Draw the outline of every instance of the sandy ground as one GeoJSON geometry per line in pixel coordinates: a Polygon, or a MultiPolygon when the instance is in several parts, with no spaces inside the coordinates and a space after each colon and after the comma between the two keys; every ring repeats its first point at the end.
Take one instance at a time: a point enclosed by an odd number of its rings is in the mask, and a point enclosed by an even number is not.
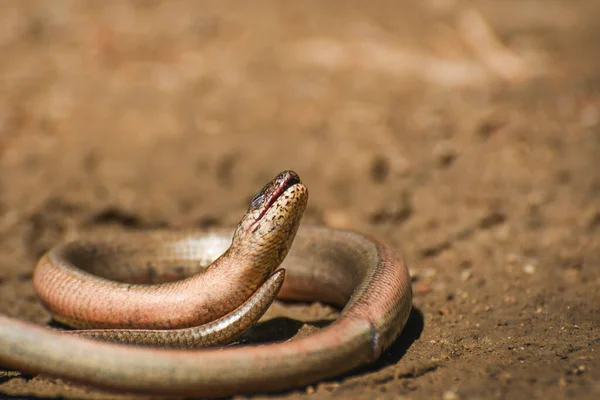
{"type": "MultiPolygon", "coordinates": [[[[31,278],[36,259],[53,244],[95,232],[187,226],[227,226],[238,222],[252,194],[282,169],[295,169],[307,184],[311,197],[304,221],[359,230],[378,235],[404,254],[413,274],[414,310],[404,333],[378,363],[347,376],[270,397],[285,399],[344,397],[349,399],[600,398],[600,51],[600,1],[476,1],[430,0],[426,1],[352,2],[135,2],[7,1],[0,3],[0,313],[45,325],[49,318],[34,294],[31,278]]],[[[111,394],[0,370],[0,393],[11,398],[116,398],[111,394]]],[[[319,305],[284,307],[278,310],[298,320],[327,310],[319,305]]]]}

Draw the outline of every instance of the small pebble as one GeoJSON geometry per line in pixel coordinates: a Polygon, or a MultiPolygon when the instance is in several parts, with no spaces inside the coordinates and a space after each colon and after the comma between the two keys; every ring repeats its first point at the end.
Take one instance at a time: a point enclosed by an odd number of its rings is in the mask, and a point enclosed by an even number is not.
{"type": "Polygon", "coordinates": [[[531,275],[535,274],[536,270],[536,266],[534,264],[528,263],[530,264],[526,264],[523,268],[523,271],[527,274],[531,275]]]}
{"type": "Polygon", "coordinates": [[[435,276],[436,274],[436,270],[433,268],[427,268],[423,270],[422,269],[421,275],[425,278],[430,278],[435,276]]]}
{"type": "Polygon", "coordinates": [[[432,290],[429,284],[421,283],[415,285],[415,292],[418,294],[427,294],[431,292],[432,290]]]}
{"type": "Polygon", "coordinates": [[[472,277],[472,271],[467,269],[468,270],[463,270],[460,275],[461,280],[466,282],[467,281],[472,277]]]}
{"type": "Polygon", "coordinates": [[[458,394],[454,391],[447,391],[443,393],[442,398],[444,400],[458,400],[459,398],[458,394]]]}

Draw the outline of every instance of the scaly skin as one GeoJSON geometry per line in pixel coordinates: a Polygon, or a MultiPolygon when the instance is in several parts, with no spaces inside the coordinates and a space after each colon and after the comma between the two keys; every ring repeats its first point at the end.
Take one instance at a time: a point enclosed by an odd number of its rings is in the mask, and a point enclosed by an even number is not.
{"type": "MultiPolygon", "coordinates": [[[[59,377],[97,387],[132,392],[209,397],[225,396],[240,393],[267,392],[292,388],[339,375],[376,359],[393,342],[405,325],[411,308],[412,294],[408,269],[396,253],[378,241],[353,232],[319,227],[301,227],[293,245],[280,267],[286,271],[286,278],[278,298],[308,301],[318,300],[343,307],[340,317],[334,322],[313,335],[278,343],[232,347],[220,349],[176,350],[119,345],[89,340],[6,317],[0,315],[0,364],[30,372],[59,377]]],[[[205,232],[153,232],[154,239],[166,249],[173,249],[176,260],[182,252],[190,254],[190,248],[180,251],[181,246],[192,243],[197,254],[189,257],[199,260],[209,258],[211,254],[225,251],[232,231],[216,231],[209,234],[205,232]]],[[[150,259],[168,269],[169,254],[161,253],[161,259],[150,259]]],[[[112,254],[116,260],[127,254],[116,251],[112,254]]],[[[183,265],[195,272],[193,263],[183,265]]],[[[185,275],[191,272],[182,270],[177,273],[185,275]]],[[[132,242],[131,247],[136,246],[142,243],[132,242]]],[[[265,229],[260,224],[255,230],[265,229]]],[[[242,320],[246,314],[239,312],[242,320]]],[[[105,257],[102,252],[96,256],[105,257]]]]}
{"type": "Polygon", "coordinates": [[[194,242],[186,242],[185,236],[175,243],[166,233],[160,235],[144,233],[133,234],[99,241],[69,243],[55,247],[42,257],[34,271],[33,282],[39,298],[55,319],[67,325],[80,328],[115,328],[172,329],[194,327],[213,321],[233,311],[245,302],[283,261],[293,241],[307,202],[308,192],[293,171],[284,171],[265,186],[255,197],[236,229],[231,246],[202,273],[196,273],[186,279],[152,285],[136,284],[130,282],[154,282],[172,278],[174,267],[196,266],[199,272],[206,267],[194,255],[194,242]]]}
{"type": "Polygon", "coordinates": [[[195,327],[170,330],[142,329],[97,329],[65,331],[64,334],[72,334],[89,339],[108,342],[170,348],[196,348],[229,343],[242,334],[258,321],[275,299],[283,283],[285,274],[284,270],[280,269],[273,274],[248,300],[237,309],[214,321],[195,327]]]}

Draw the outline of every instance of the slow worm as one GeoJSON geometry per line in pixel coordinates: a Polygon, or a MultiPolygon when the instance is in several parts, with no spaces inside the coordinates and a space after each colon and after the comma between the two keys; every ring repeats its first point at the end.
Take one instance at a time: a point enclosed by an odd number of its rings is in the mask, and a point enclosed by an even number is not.
{"type": "Polygon", "coordinates": [[[179,232],[163,231],[130,234],[114,239],[72,243],[52,249],[40,262],[34,276],[34,285],[54,318],[75,326],[97,327],[91,331],[59,331],[0,315],[0,364],[27,372],[62,378],[100,388],[142,393],[212,397],[290,389],[342,374],[377,359],[397,337],[404,327],[411,309],[412,293],[407,265],[393,250],[377,240],[352,231],[303,226],[296,231],[306,204],[306,189],[295,173],[286,170],[258,193],[236,230],[192,231],[179,232]],[[344,307],[337,320],[314,334],[281,342],[220,348],[196,349],[198,345],[224,343],[239,335],[261,316],[276,295],[281,299],[322,302],[344,307]],[[145,280],[158,281],[177,279],[202,270],[215,259],[220,260],[212,264],[202,276],[217,270],[212,279],[201,278],[202,285],[193,287],[200,295],[199,307],[203,312],[175,314],[180,303],[172,299],[166,310],[183,323],[172,324],[168,316],[156,316],[135,299],[138,294],[151,298],[154,293],[176,297],[196,275],[176,282],[145,285],[138,282],[145,280]],[[58,267],[65,281],[81,282],[63,294],[64,303],[45,293],[45,268],[58,267]],[[107,284],[107,298],[130,291],[128,312],[120,313],[121,296],[112,299],[112,312],[102,311],[102,298],[87,301],[92,305],[81,312],[77,305],[86,300],[86,290],[102,288],[107,284]],[[244,294],[239,296],[231,282],[242,285],[244,294]],[[112,314],[122,318],[118,325],[110,323],[112,314]],[[139,344],[153,347],[132,346],[104,341],[139,344]],[[122,282],[117,283],[107,280],[115,274],[122,282]],[[228,286],[214,280],[231,278],[228,286]],[[217,300],[215,309],[209,308],[213,295],[217,300]],[[246,289],[255,278],[258,282],[253,289],[246,289]],[[102,316],[89,322],[87,314],[102,316]],[[88,273],[75,268],[84,263],[88,273]],[[134,319],[133,329],[128,326],[128,319],[134,319]],[[234,303],[227,301],[232,295],[238,298],[234,303]],[[215,320],[206,320],[207,313],[215,320]]]}

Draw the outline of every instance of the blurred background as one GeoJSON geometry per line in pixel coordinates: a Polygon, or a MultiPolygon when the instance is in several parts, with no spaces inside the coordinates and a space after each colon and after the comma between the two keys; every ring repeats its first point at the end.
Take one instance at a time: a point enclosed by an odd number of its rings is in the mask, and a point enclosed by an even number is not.
{"type": "MultiPolygon", "coordinates": [[[[357,2],[196,1],[0,1],[0,313],[44,324],[49,317],[35,297],[30,277],[37,258],[53,244],[101,230],[228,226],[237,223],[254,192],[283,169],[295,169],[309,188],[310,200],[304,222],[353,229],[378,236],[405,255],[413,277],[415,311],[407,328],[413,336],[400,350],[391,350],[378,365],[354,375],[278,396],[282,398],[343,396],[347,398],[597,398],[600,394],[598,348],[600,337],[600,1],[541,0],[471,1],[445,0],[357,2]]],[[[0,394],[102,398],[103,393],[0,371],[0,394]]],[[[315,312],[333,316],[336,311],[314,311],[318,305],[304,309],[280,307],[302,321],[315,312]]]]}

